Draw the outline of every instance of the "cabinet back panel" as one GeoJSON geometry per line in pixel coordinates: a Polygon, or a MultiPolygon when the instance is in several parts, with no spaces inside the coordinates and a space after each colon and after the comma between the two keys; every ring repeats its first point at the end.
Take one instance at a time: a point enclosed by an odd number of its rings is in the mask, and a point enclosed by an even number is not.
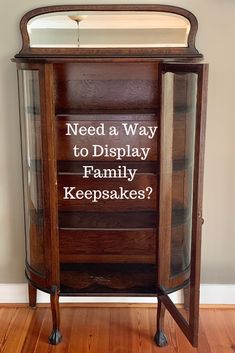
{"type": "Polygon", "coordinates": [[[104,229],[90,230],[85,229],[81,230],[76,229],[74,230],[59,230],[60,246],[60,255],[71,254],[80,254],[103,255],[107,254],[126,255],[155,255],[155,233],[154,229],[128,230],[115,230],[111,229],[107,230],[104,229]]]}
{"type": "Polygon", "coordinates": [[[56,99],[56,112],[62,112],[68,110],[89,110],[100,109],[104,110],[111,109],[148,109],[153,108],[159,110],[158,101],[158,63],[86,63],[54,64],[55,87],[56,99]]]}

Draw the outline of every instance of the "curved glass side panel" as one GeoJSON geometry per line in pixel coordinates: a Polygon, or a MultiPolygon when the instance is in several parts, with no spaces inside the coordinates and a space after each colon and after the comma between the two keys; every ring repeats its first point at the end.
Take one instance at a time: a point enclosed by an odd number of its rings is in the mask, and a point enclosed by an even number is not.
{"type": "Polygon", "coordinates": [[[165,103],[166,115],[165,115],[170,132],[167,137],[168,155],[168,180],[171,192],[168,215],[168,222],[170,229],[170,277],[174,278],[185,273],[181,282],[190,277],[191,246],[192,236],[192,217],[193,195],[194,157],[196,117],[197,81],[198,77],[196,73],[184,72],[166,72],[164,75],[164,83],[167,94],[165,103]]]}
{"type": "Polygon", "coordinates": [[[184,306],[180,310],[181,315],[189,323],[190,291],[191,271],[192,267],[191,262],[191,254],[193,219],[193,194],[194,172],[194,159],[196,127],[197,96],[198,74],[189,72],[180,72],[180,70],[175,72],[166,72],[164,75],[164,84],[166,92],[164,104],[165,110],[165,118],[169,128],[169,132],[166,138],[168,167],[165,177],[168,181],[169,195],[169,203],[166,211],[168,223],[169,255],[169,282],[171,288],[184,288],[182,292],[178,293],[184,306]]]}
{"type": "Polygon", "coordinates": [[[171,79],[173,80],[172,85],[173,90],[172,95],[173,121],[172,152],[172,221],[171,244],[171,276],[176,276],[188,270],[190,275],[191,248],[192,232],[192,217],[193,195],[194,156],[196,117],[197,78],[197,73],[168,73],[165,75],[172,75],[171,79]]]}
{"type": "Polygon", "coordinates": [[[36,271],[40,273],[45,273],[44,260],[43,233],[44,227],[43,223],[42,176],[42,156],[41,133],[40,99],[39,96],[39,72],[36,70],[18,70],[18,75],[20,98],[21,131],[22,147],[23,176],[24,182],[24,199],[25,221],[26,245],[26,255],[27,263],[36,271]]]}

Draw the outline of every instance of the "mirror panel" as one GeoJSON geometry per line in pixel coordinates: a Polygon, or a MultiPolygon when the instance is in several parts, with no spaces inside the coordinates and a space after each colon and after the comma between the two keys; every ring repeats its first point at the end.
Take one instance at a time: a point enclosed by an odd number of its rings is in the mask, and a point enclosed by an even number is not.
{"type": "Polygon", "coordinates": [[[27,25],[31,48],[139,48],[184,47],[188,47],[188,37],[190,30],[190,23],[188,19],[183,16],[174,13],[147,11],[69,11],[65,12],[55,12],[36,16],[31,19],[27,25]]]}

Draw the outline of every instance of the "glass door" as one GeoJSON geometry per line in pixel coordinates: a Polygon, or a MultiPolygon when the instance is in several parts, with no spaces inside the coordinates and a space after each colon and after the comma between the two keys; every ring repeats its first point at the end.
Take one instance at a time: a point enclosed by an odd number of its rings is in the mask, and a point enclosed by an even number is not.
{"type": "Polygon", "coordinates": [[[160,205],[158,254],[159,258],[158,283],[161,293],[159,297],[160,301],[169,311],[192,344],[197,345],[198,336],[200,257],[202,214],[202,198],[203,164],[205,129],[205,108],[208,68],[206,64],[187,64],[165,63],[162,67],[162,100],[160,150],[161,155],[160,170],[160,205]],[[181,302],[179,306],[174,305],[174,301],[181,302]]]}

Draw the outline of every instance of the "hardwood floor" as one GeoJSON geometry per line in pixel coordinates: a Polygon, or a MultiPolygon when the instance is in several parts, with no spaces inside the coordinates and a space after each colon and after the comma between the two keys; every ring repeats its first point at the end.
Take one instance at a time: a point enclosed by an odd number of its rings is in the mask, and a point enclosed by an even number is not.
{"type": "Polygon", "coordinates": [[[16,306],[10,305],[0,306],[0,353],[153,353],[157,352],[168,353],[235,353],[235,308],[202,308],[200,312],[200,330],[199,349],[193,349],[167,312],[165,330],[168,337],[169,345],[163,348],[156,347],[152,339],[155,332],[155,317],[156,311],[153,307],[130,305],[125,307],[116,305],[94,306],[81,306],[61,305],[61,325],[63,340],[58,346],[52,346],[48,344],[48,338],[51,328],[51,321],[50,310],[48,306],[39,306],[35,311],[23,305],[16,306]]]}

